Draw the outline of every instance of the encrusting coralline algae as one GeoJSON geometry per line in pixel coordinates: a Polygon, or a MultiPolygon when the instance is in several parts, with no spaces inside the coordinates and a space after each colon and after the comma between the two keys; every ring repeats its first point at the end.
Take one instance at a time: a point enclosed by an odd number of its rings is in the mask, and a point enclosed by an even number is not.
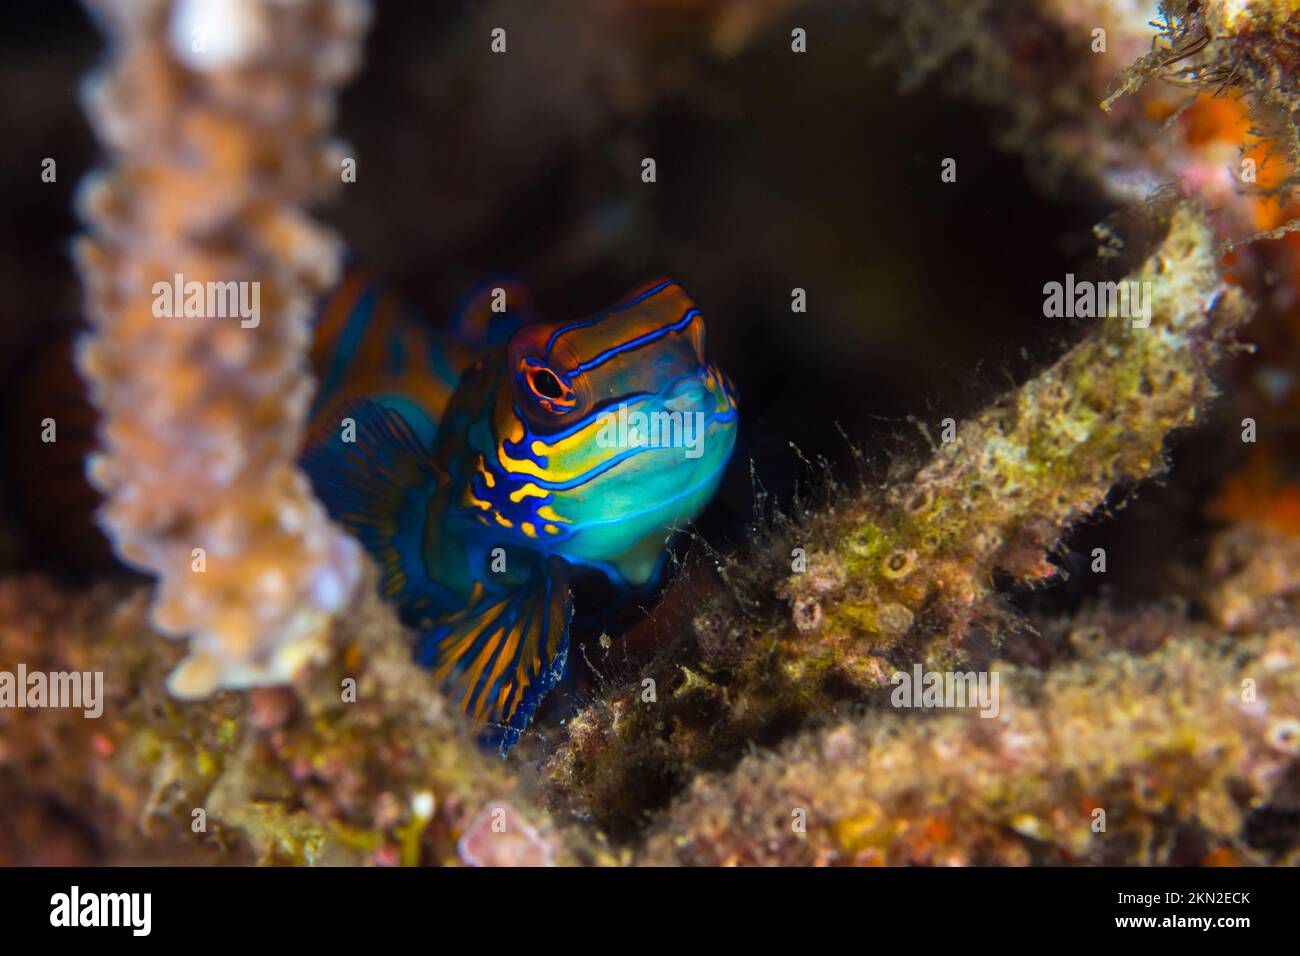
{"type": "MultiPolygon", "coordinates": [[[[952,3],[911,4],[886,44],[907,75],[929,73],[952,52],[973,51],[977,97],[1014,109],[1008,145],[1025,153],[1048,189],[1071,158],[1115,200],[1152,199],[1100,232],[1107,252],[1150,289],[1150,326],[1099,319],[1057,359],[936,441],[927,456],[898,455],[887,472],[856,487],[831,482],[817,505],[777,520],[712,571],[689,561],[650,619],[667,638],[648,660],[585,697],[572,716],[537,727],[507,763],[488,757],[409,652],[408,636],[374,592],[373,572],[325,517],[293,467],[308,395],[305,306],[335,271],[334,242],[302,212],[335,173],[328,137],[333,91],[356,62],[365,7],[319,0],[294,5],[248,3],[249,28],[211,71],[176,44],[178,4],[142,3],[109,22],[116,56],[87,100],[111,164],[82,194],[89,236],[77,250],[94,327],[81,361],[104,416],[98,479],[110,496],[104,519],[123,558],[159,576],[158,592],[112,584],[69,595],[36,576],[0,581],[0,649],[35,668],[104,672],[104,716],[0,709],[0,799],[15,823],[0,827],[0,860],[420,864],[661,864],[1296,863],[1300,709],[1300,586],[1297,529],[1242,502],[1257,492],[1227,489],[1216,506],[1224,525],[1178,595],[1133,607],[1100,602],[1063,616],[1011,609],[1005,595],[1060,579],[1049,558],[1080,520],[1115,507],[1133,484],[1165,473],[1169,436],[1205,422],[1227,359],[1257,300],[1270,321],[1278,306],[1258,294],[1270,257],[1294,255],[1293,236],[1227,249],[1233,240],[1285,227],[1287,170],[1261,166],[1266,189],[1240,194],[1217,171],[1231,130],[1254,109],[1278,142],[1294,131],[1295,102],[1272,95],[1295,69],[1285,3],[1172,5],[1171,63],[1146,59],[1121,77],[1065,27],[1090,21],[1075,5],[1019,3],[958,15],[952,3]],[[151,315],[150,284],[180,272],[197,282],[232,275],[262,278],[258,334],[238,322],[160,325],[151,315]],[[997,672],[997,711],[893,707],[895,674],[997,672]],[[1035,56],[1002,39],[1029,19],[1067,35],[1066,56],[1035,56]],[[1163,71],[1195,65],[1186,128],[1165,123],[1163,71]],[[509,820],[509,846],[482,838],[496,818],[509,820]],[[1222,75],[1229,53],[1246,49],[1250,70],[1222,75]],[[1138,185],[1177,182],[1154,199],[1138,185]],[[1218,24],[1198,50],[1198,22],[1218,24]],[[1225,78],[1242,100],[1217,97],[1225,78]]],[[[1152,31],[1139,23],[1109,39],[1128,63],[1146,52],[1152,31]]]]}

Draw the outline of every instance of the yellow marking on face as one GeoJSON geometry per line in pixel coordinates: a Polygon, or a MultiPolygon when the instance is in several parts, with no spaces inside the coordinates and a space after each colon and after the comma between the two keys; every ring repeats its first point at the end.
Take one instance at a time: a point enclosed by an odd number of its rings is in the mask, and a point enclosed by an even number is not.
{"type": "Polygon", "coordinates": [[[537,533],[535,525],[530,522],[522,522],[520,526],[522,531],[526,536],[534,538],[537,537],[537,533]]]}
{"type": "Polygon", "coordinates": [[[509,422],[509,433],[504,437],[513,442],[517,442],[524,436],[524,428],[523,424],[517,417],[511,416],[509,422]]]}
{"type": "Polygon", "coordinates": [[[546,505],[537,509],[537,516],[550,522],[567,523],[573,523],[568,519],[566,519],[556,513],[551,505],[546,505]]]}
{"type": "Polygon", "coordinates": [[[510,493],[509,497],[512,502],[518,503],[526,497],[547,497],[549,493],[531,482],[525,484],[518,489],[510,493]]]}
{"type": "Polygon", "coordinates": [[[498,446],[498,458],[504,468],[512,474],[522,474],[538,478],[546,478],[548,473],[530,459],[513,459],[506,450],[504,439],[498,446]]]}
{"type": "Polygon", "coordinates": [[[553,535],[558,534],[560,529],[556,526],[552,524],[544,524],[544,530],[549,534],[553,535]]]}
{"type": "Polygon", "coordinates": [[[499,525],[508,528],[514,528],[513,522],[512,522],[499,514],[494,514],[493,516],[499,525]]]}
{"type": "Polygon", "coordinates": [[[508,418],[508,423],[498,443],[498,459],[509,472],[516,472],[515,462],[505,452],[506,442],[516,443],[523,438],[525,432],[522,424],[517,417],[512,416],[508,418]]]}
{"type": "Polygon", "coordinates": [[[491,510],[492,506],[490,503],[477,498],[469,487],[466,487],[462,500],[462,505],[473,505],[485,511],[491,510]]]}
{"type": "Polygon", "coordinates": [[[562,456],[571,451],[588,447],[591,432],[598,432],[608,424],[616,423],[617,415],[613,412],[606,412],[577,431],[548,445],[540,439],[534,441],[532,447],[534,454],[552,456],[562,456]]]}
{"type": "Polygon", "coordinates": [[[499,443],[498,454],[501,463],[510,473],[560,482],[569,481],[597,467],[608,455],[608,449],[602,448],[596,439],[599,432],[607,423],[617,420],[613,412],[601,416],[574,433],[549,445],[539,438],[530,443],[533,454],[547,459],[549,465],[544,469],[530,458],[514,459],[507,453],[504,440],[499,443]]]}

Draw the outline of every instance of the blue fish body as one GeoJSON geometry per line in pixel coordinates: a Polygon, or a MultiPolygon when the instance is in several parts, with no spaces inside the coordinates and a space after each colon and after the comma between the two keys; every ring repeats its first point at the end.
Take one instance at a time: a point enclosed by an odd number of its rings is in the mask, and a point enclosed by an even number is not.
{"type": "Polygon", "coordinates": [[[492,727],[502,754],[507,753],[565,669],[571,608],[568,577],[575,566],[599,570],[622,592],[644,592],[660,575],[668,537],[702,511],[716,490],[734,446],[738,411],[729,381],[704,355],[704,321],[693,300],[671,279],[651,280],[599,314],[574,322],[546,323],[535,315],[527,290],[514,279],[492,279],[470,294],[447,331],[438,332],[364,277],[351,272],[318,315],[312,360],[323,384],[314,404],[303,465],[331,515],[359,538],[380,566],[383,594],[419,632],[416,657],[446,684],[467,715],[492,727]]]}

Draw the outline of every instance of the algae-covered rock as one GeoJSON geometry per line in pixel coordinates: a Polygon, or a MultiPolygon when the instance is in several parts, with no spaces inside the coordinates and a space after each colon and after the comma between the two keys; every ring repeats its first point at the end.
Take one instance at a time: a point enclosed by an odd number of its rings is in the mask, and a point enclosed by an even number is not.
{"type": "Polygon", "coordinates": [[[767,742],[810,716],[824,717],[883,686],[900,664],[914,660],[941,671],[964,659],[967,636],[981,630],[996,644],[1004,610],[993,575],[1032,586],[1058,574],[1048,557],[1070,526],[1102,505],[1113,490],[1163,471],[1165,439],[1172,431],[1195,424],[1215,390],[1209,373],[1249,313],[1241,292],[1221,281],[1209,225],[1195,207],[1180,205],[1168,212],[1166,236],[1130,279],[1150,289],[1150,323],[1108,318],[1052,365],[936,443],[931,458],[920,463],[898,460],[884,484],[837,494],[830,507],[779,529],[770,540],[731,562],[738,589],[722,590],[694,621],[698,640],[660,656],[634,684],[582,710],[569,724],[569,737],[544,768],[554,804],[603,821],[626,818],[637,799],[661,800],[698,770],[726,764],[755,742],[767,742]],[[729,660],[706,657],[723,628],[741,630],[729,660]],[[645,680],[657,689],[654,701],[644,699],[645,680]],[[784,605],[771,602],[773,577],[784,605]]]}
{"type": "MultiPolygon", "coordinates": [[[[212,63],[176,41],[165,0],[126,9],[98,3],[113,49],[86,95],[108,161],[77,200],[87,234],[77,248],[91,330],[79,360],[102,418],[91,478],[108,496],[105,524],[120,555],[162,583],[109,575],[92,586],[25,573],[0,579],[0,668],[100,675],[97,710],[0,706],[0,863],[346,865],[1300,865],[1300,527],[1294,444],[1300,407],[1295,184],[1299,157],[1296,0],[1163,2],[1153,26],[1125,0],[912,0],[851,7],[863,54],[909,90],[940,77],[948,94],[990,109],[988,137],[1021,156],[1030,182],[1049,198],[1084,192],[1102,205],[1097,264],[1063,238],[1059,274],[1096,269],[1112,302],[1068,325],[1044,285],[1043,351],[972,413],[909,419],[918,435],[854,454],[859,473],[820,469],[813,490],[767,498],[761,464],[752,465],[755,520],[725,549],[706,530],[629,633],[573,646],[571,675],[506,761],[484,751],[473,726],[411,655],[414,635],[398,621],[355,543],[327,520],[295,466],[313,383],[305,367],[311,304],[339,266],[332,232],[304,217],[317,199],[347,183],[348,215],[385,233],[393,210],[337,171],[333,99],[358,64],[369,6],[354,0],[240,4],[251,29],[212,63]],[[1160,498],[1177,436],[1193,428],[1234,443],[1261,436],[1247,467],[1185,508],[1207,523],[1197,558],[1164,556],[1136,596],[1059,600],[1072,534],[1113,517],[1137,491],[1160,498]],[[268,275],[264,334],[178,322],[158,335],[139,275],[177,256],[195,270],[268,275]]],[[[802,28],[817,4],[771,0],[717,5],[610,5],[596,21],[572,3],[553,14],[582,37],[585,61],[554,79],[561,106],[537,120],[511,84],[557,71],[553,50],[540,50],[547,14],[512,4],[511,53],[473,99],[475,118],[437,122],[440,148],[481,177],[479,151],[533,129],[540,166],[501,156],[510,187],[461,202],[458,180],[401,195],[406,215],[454,223],[432,253],[416,242],[389,257],[424,270],[493,267],[528,243],[514,226],[536,192],[559,237],[531,264],[555,286],[610,268],[590,252],[621,227],[639,234],[616,267],[689,232],[689,218],[657,231],[649,211],[678,177],[609,187],[625,170],[583,165],[583,190],[550,188],[566,140],[632,170],[655,143],[628,132],[662,100],[701,98],[721,113],[737,107],[709,91],[709,72],[767,42],[792,64],[813,64],[823,38],[802,28]],[[500,245],[486,227],[496,213],[511,226],[500,245]],[[420,208],[407,197],[432,195],[450,208],[420,208]]],[[[1036,290],[1043,283],[991,234],[986,249],[953,248],[932,234],[922,275],[944,282],[953,259],[970,256],[1036,290]]],[[[495,4],[435,46],[464,69],[480,69],[495,4]]],[[[842,256],[858,290],[877,275],[837,236],[793,222],[807,259],[842,256]]],[[[866,304],[859,316],[794,312],[801,335],[835,338],[850,323],[876,320],[866,304]]],[[[464,90],[424,63],[400,80],[438,104],[464,90]]],[[[20,568],[24,545],[0,526],[0,555],[20,568]]],[[[764,264],[743,261],[730,281],[746,286],[764,264]]],[[[697,118],[675,102],[665,129],[697,118]]],[[[757,436],[784,448],[800,434],[757,436]]],[[[899,269],[915,251],[889,249],[899,269]]]]}
{"type": "MultiPolygon", "coordinates": [[[[523,792],[515,770],[481,750],[472,727],[445,703],[425,671],[411,661],[405,634],[376,592],[372,584],[335,629],[331,664],[312,671],[295,689],[224,692],[207,702],[181,702],[170,698],[162,681],[180,651],[149,629],[145,592],[98,590],[69,604],[41,579],[13,580],[0,583],[0,643],[7,661],[18,659],[51,671],[103,671],[105,695],[102,717],[86,720],[80,711],[0,709],[0,782],[7,806],[29,809],[55,799],[90,844],[110,860],[204,861],[226,857],[243,862],[310,864],[379,864],[460,863],[457,841],[478,816],[502,806],[545,841],[551,826],[523,792]]],[[[0,827],[0,848],[13,860],[35,862],[61,826],[55,819],[37,829],[0,827]]],[[[565,851],[554,849],[557,861],[572,859],[565,851]]]]}

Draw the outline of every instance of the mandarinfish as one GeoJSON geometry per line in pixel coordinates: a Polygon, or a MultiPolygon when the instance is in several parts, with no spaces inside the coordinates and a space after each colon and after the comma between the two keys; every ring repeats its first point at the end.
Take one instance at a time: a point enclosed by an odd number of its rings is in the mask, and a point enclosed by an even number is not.
{"type": "Polygon", "coordinates": [[[622,592],[644,591],[662,572],[668,536],[700,513],[714,494],[736,440],[737,410],[729,380],[705,358],[703,316],[677,282],[660,278],[645,283],[604,311],[580,321],[547,324],[534,316],[527,291],[515,279],[490,282],[469,297],[449,329],[440,334],[358,273],[350,273],[325,304],[317,321],[313,360],[322,382],[302,463],[331,515],[357,536],[381,567],[383,593],[420,632],[415,656],[447,684],[457,704],[473,719],[489,724],[502,754],[507,753],[565,669],[571,608],[569,569],[575,565],[599,570],[622,592]]]}

